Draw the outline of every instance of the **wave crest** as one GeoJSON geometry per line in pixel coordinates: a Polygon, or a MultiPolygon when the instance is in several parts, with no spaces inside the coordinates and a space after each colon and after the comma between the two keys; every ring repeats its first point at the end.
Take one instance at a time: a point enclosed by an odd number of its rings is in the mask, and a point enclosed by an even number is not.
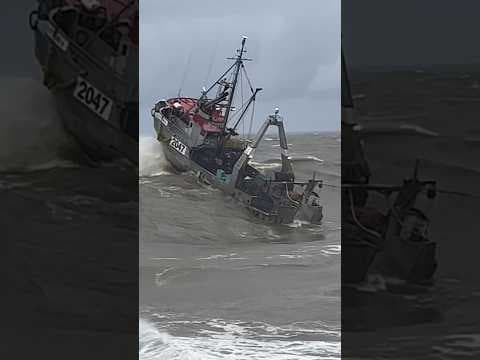
{"type": "Polygon", "coordinates": [[[60,156],[60,151],[66,147],[70,142],[67,135],[64,131],[60,118],[56,110],[55,101],[53,97],[45,87],[38,80],[31,78],[8,78],[2,80],[2,85],[0,91],[0,171],[29,171],[42,170],[54,167],[65,166],[71,166],[71,163],[63,161],[60,156]]]}
{"type": "MultiPolygon", "coordinates": [[[[304,341],[295,336],[290,335],[295,329],[284,329],[286,334],[279,334],[277,329],[271,326],[260,327],[260,333],[267,332],[255,337],[248,336],[248,329],[232,323],[226,323],[217,319],[213,319],[206,324],[208,329],[202,330],[200,335],[195,337],[175,336],[159,330],[151,323],[144,319],[140,319],[139,343],[140,347],[139,354],[141,360],[214,360],[232,358],[239,360],[255,359],[262,360],[278,360],[339,359],[340,347],[337,331],[330,331],[330,336],[335,339],[330,341],[312,340],[304,341]]],[[[317,334],[317,330],[299,329],[303,332],[317,334]]],[[[321,329],[320,333],[325,334],[321,329]]]]}
{"type": "Polygon", "coordinates": [[[139,142],[139,175],[144,177],[164,175],[170,174],[167,170],[168,165],[163,153],[161,145],[157,140],[152,137],[140,137],[139,142]]]}

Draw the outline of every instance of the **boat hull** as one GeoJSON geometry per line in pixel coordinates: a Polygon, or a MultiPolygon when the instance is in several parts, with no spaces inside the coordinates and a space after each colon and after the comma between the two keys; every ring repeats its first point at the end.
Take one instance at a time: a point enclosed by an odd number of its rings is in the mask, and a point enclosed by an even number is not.
{"type": "Polygon", "coordinates": [[[422,241],[414,241],[401,239],[400,237],[396,237],[390,240],[388,245],[382,251],[378,253],[371,267],[371,272],[381,274],[390,277],[418,283],[423,283],[431,281],[437,267],[436,254],[436,243],[428,240],[422,241]]]}
{"type": "Polygon", "coordinates": [[[120,131],[109,123],[99,119],[81,104],[68,92],[55,93],[56,104],[63,126],[66,131],[93,160],[100,161],[109,161],[124,158],[128,159],[132,163],[138,163],[138,142],[133,138],[120,131]]]}
{"type": "Polygon", "coordinates": [[[342,241],[342,264],[341,269],[342,283],[349,284],[358,283],[364,281],[372,263],[374,260],[378,250],[374,246],[362,241],[342,241]]]}
{"type": "Polygon", "coordinates": [[[154,115],[154,127],[157,134],[157,139],[162,145],[163,154],[172,167],[179,172],[185,172],[193,169],[189,155],[191,146],[188,135],[180,123],[172,124],[172,120],[169,121],[159,115],[154,115]],[[186,147],[183,154],[169,144],[173,138],[178,139],[186,147]],[[166,123],[170,125],[170,126],[164,124],[166,123]]]}
{"type": "Polygon", "coordinates": [[[138,164],[138,102],[127,82],[109,69],[100,65],[84,50],[79,48],[74,42],[70,41],[67,49],[62,49],[50,39],[46,32],[48,22],[34,31],[34,39],[35,55],[41,67],[44,78],[43,82],[55,97],[57,108],[65,130],[93,160],[98,161],[121,159],[127,159],[134,164],[138,164]],[[78,94],[77,87],[80,80],[84,80],[98,92],[98,96],[104,96],[111,99],[115,99],[110,106],[109,114],[104,116],[100,115],[84,102],[82,103],[74,94],[78,94]]]}
{"type": "Polygon", "coordinates": [[[165,141],[161,143],[162,145],[163,154],[165,158],[174,169],[179,172],[185,172],[191,170],[190,159],[181,154],[170,146],[169,143],[165,141]]]}
{"type": "Polygon", "coordinates": [[[366,233],[355,225],[345,221],[342,225],[342,282],[348,283],[363,282],[368,274],[380,275],[384,277],[393,278],[415,283],[427,283],[431,282],[437,266],[436,257],[436,243],[426,238],[414,240],[407,240],[397,236],[377,238],[366,233]]]}
{"type": "Polygon", "coordinates": [[[321,224],[321,223],[323,219],[323,207],[319,205],[315,206],[313,206],[306,204],[302,204],[302,206],[299,211],[299,216],[298,216],[300,220],[307,221],[313,224],[321,224]]]}
{"type": "MultiPolygon", "coordinates": [[[[279,207],[274,213],[262,210],[259,206],[256,206],[255,199],[251,196],[239,190],[227,183],[221,181],[212,173],[198,165],[187,156],[182,154],[168,144],[172,135],[168,128],[163,126],[157,128],[159,141],[161,141],[164,155],[167,160],[173,168],[180,172],[192,171],[198,176],[200,180],[221,190],[226,194],[231,196],[239,202],[254,217],[264,222],[272,224],[289,224],[294,221],[299,210],[299,207],[287,206],[279,207]]],[[[317,217],[321,219],[321,214],[317,217]]],[[[175,135],[180,137],[179,133],[175,135]]]]}

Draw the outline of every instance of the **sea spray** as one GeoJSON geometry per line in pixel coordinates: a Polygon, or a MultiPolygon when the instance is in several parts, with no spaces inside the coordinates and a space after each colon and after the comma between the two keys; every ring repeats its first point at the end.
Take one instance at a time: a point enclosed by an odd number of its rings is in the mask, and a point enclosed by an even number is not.
{"type": "Polygon", "coordinates": [[[0,171],[28,171],[68,165],[69,163],[60,158],[60,151],[69,145],[69,139],[62,127],[61,121],[57,113],[54,99],[47,89],[38,80],[31,78],[8,78],[3,80],[0,92],[0,171]]]}
{"type": "Polygon", "coordinates": [[[175,338],[164,332],[159,331],[154,325],[143,319],[139,319],[139,359],[142,360],[199,360],[208,360],[205,357],[198,355],[193,351],[188,349],[182,349],[182,347],[177,347],[175,343],[175,338]]]}
{"type": "Polygon", "coordinates": [[[151,176],[165,175],[170,173],[167,171],[168,165],[166,160],[163,154],[162,146],[156,139],[152,137],[145,136],[139,138],[139,175],[144,177],[151,176]]]}

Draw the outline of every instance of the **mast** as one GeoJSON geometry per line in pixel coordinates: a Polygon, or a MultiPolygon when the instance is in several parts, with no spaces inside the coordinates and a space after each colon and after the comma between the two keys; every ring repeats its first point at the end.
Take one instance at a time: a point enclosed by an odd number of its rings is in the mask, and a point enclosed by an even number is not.
{"type": "Polygon", "coordinates": [[[343,49],[341,51],[341,68],[342,66],[341,73],[341,91],[342,89],[341,98],[341,104],[342,108],[353,108],[353,99],[352,99],[350,83],[347,71],[345,59],[343,49]]]}
{"type": "Polygon", "coordinates": [[[224,130],[228,121],[229,117],[234,96],[235,91],[237,84],[239,73],[244,60],[243,55],[246,51],[245,48],[244,50],[247,37],[243,35],[242,40],[241,49],[237,50],[238,54],[236,58],[227,58],[235,61],[235,72],[231,90],[226,109],[225,118],[224,116],[225,122],[224,120],[223,130],[224,130]]]}

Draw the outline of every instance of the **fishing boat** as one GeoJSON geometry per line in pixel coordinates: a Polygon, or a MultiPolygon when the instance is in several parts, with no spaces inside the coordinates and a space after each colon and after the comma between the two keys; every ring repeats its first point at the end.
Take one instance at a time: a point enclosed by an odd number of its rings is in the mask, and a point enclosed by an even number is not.
{"type": "Polygon", "coordinates": [[[93,161],[127,159],[134,164],[138,164],[138,0],[125,2],[118,0],[38,0],[38,8],[30,13],[29,24],[34,33],[35,54],[43,73],[43,83],[54,95],[60,116],[66,130],[93,161]]]}
{"type": "Polygon", "coordinates": [[[369,274],[379,274],[385,277],[394,278],[419,283],[431,283],[437,266],[436,255],[436,243],[430,239],[428,232],[430,220],[427,214],[431,204],[437,193],[435,180],[419,180],[419,161],[415,163],[413,176],[399,184],[370,184],[371,173],[363,151],[358,123],[356,122],[352,97],[344,56],[342,51],[342,283],[347,284],[363,282],[369,274]],[[369,196],[374,193],[384,196],[386,206],[381,207],[378,203],[369,202],[369,196]]]}
{"type": "Polygon", "coordinates": [[[228,58],[234,62],[207,90],[204,86],[200,97],[196,98],[180,96],[157,102],[151,112],[158,141],[162,144],[165,157],[175,169],[182,172],[191,171],[202,181],[220,189],[237,200],[252,214],[263,221],[280,224],[290,223],[297,219],[317,224],[321,222],[323,215],[319,194],[323,182],[314,176],[308,181],[296,181],[291,160],[289,156],[284,122],[277,109],[268,116],[254,138],[240,136],[237,129],[251,108],[250,129],[253,119],[255,99],[262,88],[254,88],[245,69],[244,62],[252,60],[244,57],[247,37],[243,37],[236,57],[228,58]],[[281,168],[269,176],[256,169],[252,164],[255,152],[270,127],[277,127],[281,153],[281,168]],[[237,111],[233,103],[237,88],[241,79],[247,79],[250,93],[249,98],[242,103],[237,111]],[[209,96],[216,88],[216,92],[213,97],[209,96]]]}

